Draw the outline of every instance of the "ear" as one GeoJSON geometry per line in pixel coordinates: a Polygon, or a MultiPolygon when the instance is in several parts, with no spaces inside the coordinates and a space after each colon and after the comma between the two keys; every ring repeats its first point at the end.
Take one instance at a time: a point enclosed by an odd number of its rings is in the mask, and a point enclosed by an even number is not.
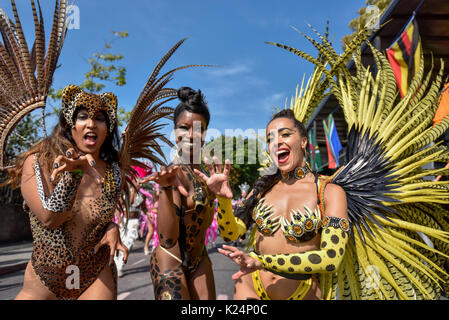
{"type": "Polygon", "coordinates": [[[69,85],[63,89],[62,96],[62,111],[67,124],[73,127],[73,116],[75,109],[74,103],[78,94],[82,92],[82,90],[79,86],[75,85],[69,85]]]}
{"type": "Polygon", "coordinates": [[[307,137],[303,137],[301,143],[301,145],[302,149],[306,149],[307,147],[308,142],[308,138],[307,137]]]}
{"type": "Polygon", "coordinates": [[[110,130],[112,130],[116,123],[117,119],[117,112],[118,100],[116,95],[110,92],[100,93],[100,97],[104,103],[107,107],[107,111],[110,122],[110,130]]]}

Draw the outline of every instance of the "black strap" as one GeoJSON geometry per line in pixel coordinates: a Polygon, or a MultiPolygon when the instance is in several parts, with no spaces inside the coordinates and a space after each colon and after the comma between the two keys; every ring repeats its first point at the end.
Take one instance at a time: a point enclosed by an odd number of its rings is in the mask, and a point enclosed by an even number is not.
{"type": "Polygon", "coordinates": [[[318,184],[319,180],[319,177],[316,171],[311,172],[314,174],[315,178],[315,182],[317,193],[317,205],[320,205],[320,201],[319,188],[318,184]]]}
{"type": "Polygon", "coordinates": [[[310,274],[303,274],[299,273],[293,274],[276,271],[267,269],[263,269],[273,273],[281,276],[285,278],[296,280],[307,280],[311,278],[313,276],[310,274]]]}

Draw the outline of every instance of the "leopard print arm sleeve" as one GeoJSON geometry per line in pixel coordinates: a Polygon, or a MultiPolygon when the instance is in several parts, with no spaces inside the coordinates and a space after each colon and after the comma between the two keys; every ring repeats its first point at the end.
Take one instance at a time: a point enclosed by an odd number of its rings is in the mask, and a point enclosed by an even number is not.
{"type": "Polygon", "coordinates": [[[219,228],[220,235],[225,242],[230,242],[236,240],[240,237],[244,235],[246,231],[246,226],[242,220],[234,216],[233,212],[231,199],[224,198],[217,195],[218,204],[217,221],[219,228]]]}
{"type": "Polygon", "coordinates": [[[35,164],[35,172],[37,185],[37,189],[39,197],[42,203],[43,208],[49,211],[56,213],[60,213],[65,212],[71,209],[75,200],[78,186],[79,186],[81,179],[81,175],[65,171],[61,175],[61,179],[55,187],[52,193],[47,198],[45,195],[38,161],[36,159],[35,164]]]}
{"type": "Polygon", "coordinates": [[[349,224],[347,220],[336,217],[325,217],[323,220],[323,229],[321,237],[320,249],[311,251],[294,254],[258,255],[254,251],[249,254],[252,258],[256,259],[262,263],[263,268],[278,274],[288,277],[293,274],[331,273],[336,271],[339,267],[343,259],[345,252],[345,248],[349,238],[348,234],[349,228],[349,224]]]}

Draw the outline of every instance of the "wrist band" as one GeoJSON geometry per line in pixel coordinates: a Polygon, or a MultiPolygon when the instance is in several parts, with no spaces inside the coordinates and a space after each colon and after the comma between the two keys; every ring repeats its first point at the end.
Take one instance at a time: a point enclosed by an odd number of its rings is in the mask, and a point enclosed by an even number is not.
{"type": "Polygon", "coordinates": [[[43,208],[47,210],[52,212],[59,213],[64,212],[70,210],[73,204],[76,197],[77,189],[80,183],[81,179],[81,175],[75,175],[71,172],[65,171],[61,174],[61,179],[55,187],[53,191],[48,197],[45,195],[42,180],[39,164],[37,160],[37,156],[35,154],[35,163],[34,167],[35,171],[38,195],[42,203],[43,208]]]}

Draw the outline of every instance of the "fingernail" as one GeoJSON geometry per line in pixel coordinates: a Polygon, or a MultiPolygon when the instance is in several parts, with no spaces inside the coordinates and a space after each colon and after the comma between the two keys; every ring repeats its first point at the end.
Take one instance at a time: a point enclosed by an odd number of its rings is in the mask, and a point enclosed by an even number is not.
{"type": "Polygon", "coordinates": [[[68,152],[66,153],[69,158],[71,156],[71,152],[70,151],[66,151],[68,152]]]}
{"type": "Polygon", "coordinates": [[[59,164],[58,166],[58,163],[54,163],[54,168],[58,168],[59,164]]]}
{"type": "Polygon", "coordinates": [[[93,161],[90,162],[91,166],[95,166],[95,161],[91,160],[93,161]]]}
{"type": "Polygon", "coordinates": [[[53,177],[50,177],[50,182],[53,182],[54,178],[53,180],[53,177]]]}

